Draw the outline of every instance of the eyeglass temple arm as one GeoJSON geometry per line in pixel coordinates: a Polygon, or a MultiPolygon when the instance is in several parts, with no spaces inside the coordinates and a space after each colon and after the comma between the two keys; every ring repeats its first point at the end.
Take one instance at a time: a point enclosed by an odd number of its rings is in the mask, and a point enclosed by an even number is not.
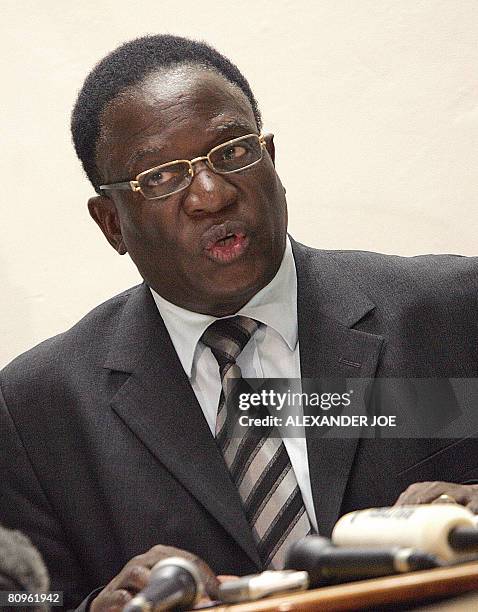
{"type": "Polygon", "coordinates": [[[101,190],[124,190],[126,191],[131,190],[136,192],[140,190],[139,183],[135,180],[131,180],[133,181],[122,182],[104,185],[100,185],[99,188],[101,190]]]}

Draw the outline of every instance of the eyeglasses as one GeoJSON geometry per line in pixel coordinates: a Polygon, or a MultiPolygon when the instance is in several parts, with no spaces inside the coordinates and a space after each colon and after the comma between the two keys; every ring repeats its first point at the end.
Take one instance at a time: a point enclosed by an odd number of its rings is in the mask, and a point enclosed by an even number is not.
{"type": "Polygon", "coordinates": [[[142,172],[136,176],[135,180],[110,184],[100,185],[100,190],[130,190],[141,193],[147,199],[160,199],[177,193],[187,188],[191,183],[194,176],[194,170],[193,165],[197,162],[204,160],[211,170],[219,174],[229,174],[242,171],[253,166],[261,161],[263,156],[263,150],[266,144],[265,137],[261,134],[249,134],[228,141],[211,149],[207,155],[198,157],[191,160],[175,160],[152,168],[142,172]]]}

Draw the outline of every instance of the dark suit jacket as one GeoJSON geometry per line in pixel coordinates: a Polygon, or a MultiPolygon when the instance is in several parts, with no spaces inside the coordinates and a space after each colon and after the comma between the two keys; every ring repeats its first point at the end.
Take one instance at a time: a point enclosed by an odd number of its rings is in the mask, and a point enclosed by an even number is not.
{"type": "MultiPolygon", "coordinates": [[[[70,330],[43,343],[13,361],[0,373],[0,523],[25,531],[42,552],[52,577],[52,588],[66,591],[66,606],[76,605],[93,589],[108,582],[130,558],[159,543],[188,549],[206,560],[217,573],[242,574],[259,570],[259,559],[235,489],[147,287],[143,284],[127,291],[96,308],[70,330]]],[[[477,259],[452,256],[404,258],[361,252],[318,251],[293,243],[298,277],[298,314],[302,377],[328,376],[361,377],[388,376],[475,376],[478,362],[477,283],[477,259]]],[[[326,440],[308,438],[309,464],[314,501],[320,532],[327,535],[341,513],[357,508],[391,504],[402,489],[414,481],[435,479],[461,481],[478,477],[478,456],[476,440],[326,440]]]]}

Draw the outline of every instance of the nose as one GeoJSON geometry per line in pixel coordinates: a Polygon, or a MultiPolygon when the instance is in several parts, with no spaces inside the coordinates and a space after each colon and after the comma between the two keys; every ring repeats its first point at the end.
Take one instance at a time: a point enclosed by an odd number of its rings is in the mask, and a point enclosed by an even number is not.
{"type": "Polygon", "coordinates": [[[194,164],[194,175],[191,183],[187,190],[183,205],[185,212],[189,215],[194,216],[215,213],[231,205],[236,201],[237,191],[235,187],[222,175],[215,172],[203,161],[199,161],[194,164]]]}

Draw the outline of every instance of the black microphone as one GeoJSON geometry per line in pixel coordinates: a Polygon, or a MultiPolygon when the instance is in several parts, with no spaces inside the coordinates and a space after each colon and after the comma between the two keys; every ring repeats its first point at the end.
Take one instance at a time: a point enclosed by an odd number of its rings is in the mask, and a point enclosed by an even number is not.
{"type": "Polygon", "coordinates": [[[475,527],[456,527],[455,529],[451,530],[448,536],[448,542],[453,549],[461,553],[471,552],[476,553],[478,550],[478,529],[475,527]]]}
{"type": "Polygon", "coordinates": [[[327,539],[319,536],[311,535],[299,540],[291,546],[287,553],[285,563],[285,569],[302,570],[308,572],[311,588],[337,583],[434,568],[443,565],[435,555],[410,548],[391,547],[387,548],[350,548],[336,547],[327,539]]]}
{"type": "MultiPolygon", "coordinates": [[[[0,591],[18,591],[30,593],[36,593],[48,591],[49,587],[49,577],[41,555],[28,538],[19,531],[11,530],[0,526],[0,591]]],[[[32,612],[46,609],[44,605],[40,608],[30,606],[21,608],[16,605],[12,610],[19,612],[25,611],[32,612]]],[[[3,611],[11,608],[2,607],[3,611]]]]}
{"type": "Polygon", "coordinates": [[[201,571],[195,562],[181,557],[170,557],[160,561],[153,566],[149,583],[124,608],[123,612],[154,612],[173,609],[185,609],[195,605],[205,592],[204,579],[201,571]]]}

